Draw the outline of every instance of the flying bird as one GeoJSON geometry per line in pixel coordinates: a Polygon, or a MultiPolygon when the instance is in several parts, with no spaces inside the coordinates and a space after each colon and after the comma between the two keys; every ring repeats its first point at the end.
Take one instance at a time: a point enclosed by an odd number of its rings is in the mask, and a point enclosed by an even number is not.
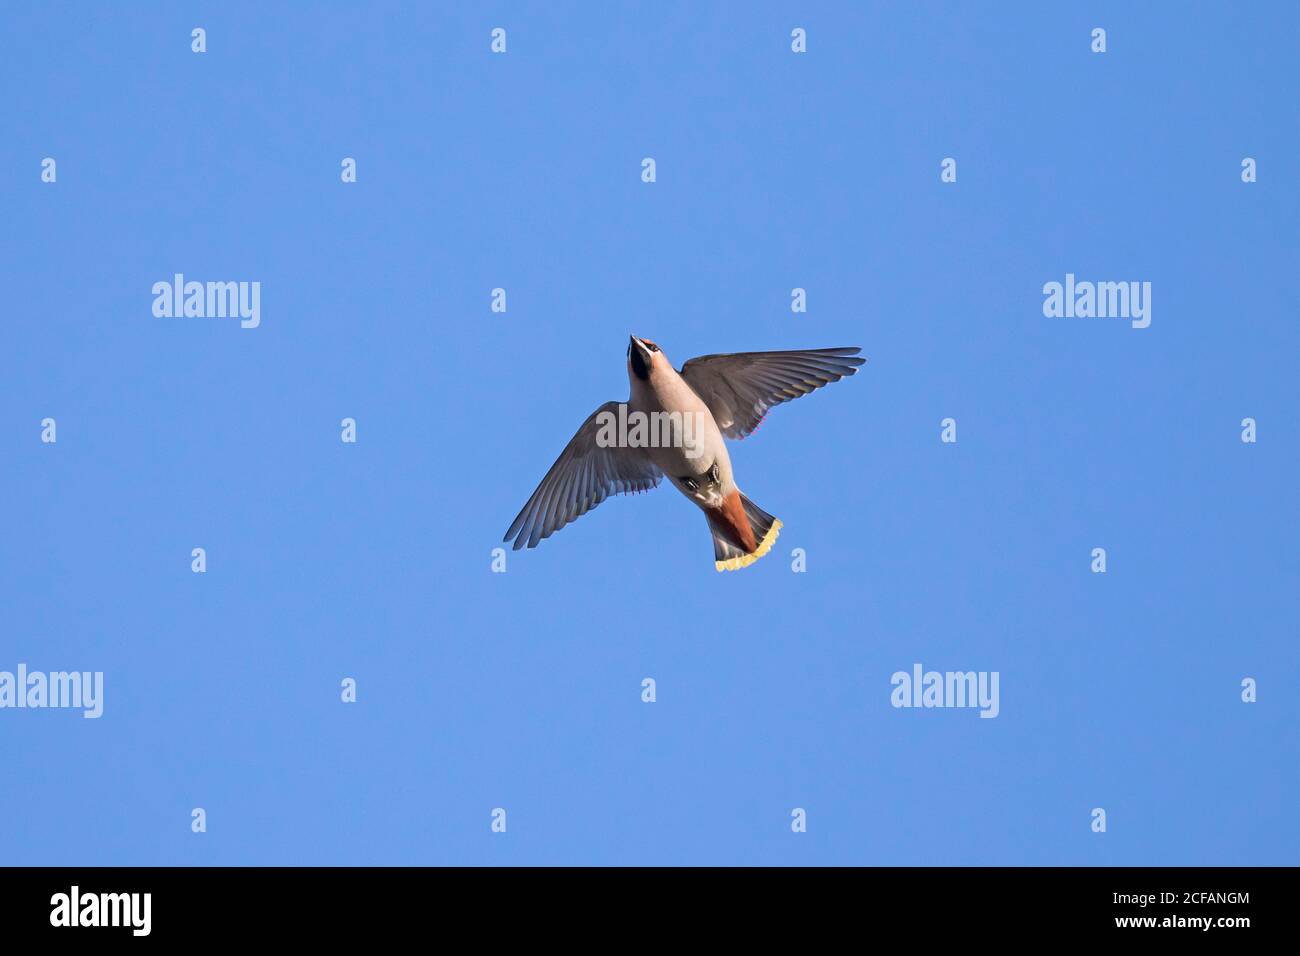
{"type": "Polygon", "coordinates": [[[654,342],[632,335],[626,356],[631,397],[625,402],[607,401],[585,420],[511,524],[503,540],[513,540],[513,550],[533,546],[604,501],[610,494],[646,491],[658,486],[663,476],[704,512],[713,541],[715,565],[718,572],[746,567],[770,551],[783,524],[747,498],[736,485],[724,438],[739,440],[754,432],[772,406],[797,398],[854,373],[865,362],[858,347],[707,355],[689,360],[678,371],[654,342]]]}

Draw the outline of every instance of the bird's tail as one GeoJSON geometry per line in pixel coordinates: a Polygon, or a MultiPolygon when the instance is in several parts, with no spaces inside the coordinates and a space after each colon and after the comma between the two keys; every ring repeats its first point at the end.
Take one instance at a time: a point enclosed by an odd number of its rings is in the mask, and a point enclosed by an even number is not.
{"type": "Polygon", "coordinates": [[[719,508],[705,510],[714,545],[716,570],[720,572],[747,567],[769,552],[778,536],[782,523],[759,507],[739,491],[733,491],[719,508]]]}

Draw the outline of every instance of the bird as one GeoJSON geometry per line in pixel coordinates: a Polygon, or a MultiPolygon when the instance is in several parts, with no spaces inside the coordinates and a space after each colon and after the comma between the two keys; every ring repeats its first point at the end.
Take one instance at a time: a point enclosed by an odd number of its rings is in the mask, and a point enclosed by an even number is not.
{"type": "Polygon", "coordinates": [[[705,514],[713,544],[715,569],[720,572],[745,568],[770,552],[783,524],[748,498],[737,486],[724,439],[742,440],[756,430],[771,408],[854,374],[865,361],[857,347],[716,354],[692,358],[676,370],[656,342],[632,334],[626,351],[630,394],[626,402],[608,401],[587,417],[526,502],[503,537],[516,550],[534,547],[614,494],[640,493],[658,487],[664,476],[705,514]]]}

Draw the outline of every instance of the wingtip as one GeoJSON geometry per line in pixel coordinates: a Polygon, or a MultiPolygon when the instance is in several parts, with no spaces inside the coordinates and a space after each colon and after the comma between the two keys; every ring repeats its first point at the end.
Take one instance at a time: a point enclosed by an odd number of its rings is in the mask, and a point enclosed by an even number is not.
{"type": "Polygon", "coordinates": [[[860,355],[861,351],[861,347],[853,346],[851,347],[839,347],[825,350],[826,353],[834,356],[847,365],[851,365],[856,367],[866,363],[868,357],[860,355]]]}

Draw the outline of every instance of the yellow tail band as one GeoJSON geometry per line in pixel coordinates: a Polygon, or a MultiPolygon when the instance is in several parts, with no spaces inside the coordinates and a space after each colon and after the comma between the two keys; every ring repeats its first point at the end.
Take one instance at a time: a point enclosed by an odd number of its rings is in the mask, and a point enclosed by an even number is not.
{"type": "Polygon", "coordinates": [[[757,548],[752,553],[715,562],[715,567],[718,572],[729,571],[747,567],[768,553],[773,546],[783,525],[779,519],[773,519],[772,525],[757,548]]]}

